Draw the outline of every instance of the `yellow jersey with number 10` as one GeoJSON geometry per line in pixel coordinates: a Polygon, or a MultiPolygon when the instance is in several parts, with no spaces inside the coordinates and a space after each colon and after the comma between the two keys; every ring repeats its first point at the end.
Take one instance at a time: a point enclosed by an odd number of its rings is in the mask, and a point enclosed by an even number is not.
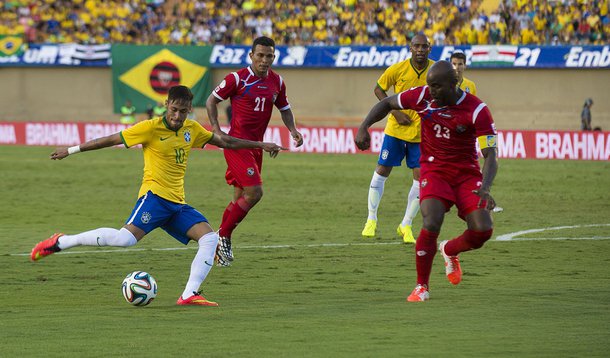
{"type": "Polygon", "coordinates": [[[185,204],[184,180],[189,153],[192,147],[201,148],[213,137],[212,133],[201,126],[198,122],[187,119],[179,130],[175,131],[168,128],[165,117],[159,117],[140,122],[120,132],[121,138],[126,147],[142,144],[144,159],[144,170],[142,184],[139,191],[138,198],[150,190],[155,194],[167,200],[177,203],[185,204]]]}
{"type": "MultiPolygon", "coordinates": [[[[377,81],[377,85],[386,92],[392,87],[395,94],[402,92],[414,87],[426,85],[426,78],[428,70],[435,61],[428,59],[428,64],[423,70],[419,71],[412,65],[411,58],[407,60],[397,63],[388,67],[377,81]]],[[[400,125],[396,120],[392,114],[389,115],[384,133],[393,137],[410,142],[421,143],[421,128],[420,117],[415,111],[409,110],[402,110],[414,121],[409,125],[400,125]]]]}

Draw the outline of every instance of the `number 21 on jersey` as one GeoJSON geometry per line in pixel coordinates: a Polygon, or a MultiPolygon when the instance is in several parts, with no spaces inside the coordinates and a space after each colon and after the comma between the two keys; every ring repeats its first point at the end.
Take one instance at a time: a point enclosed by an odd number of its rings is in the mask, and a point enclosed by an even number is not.
{"type": "Polygon", "coordinates": [[[256,97],[255,100],[255,104],[254,111],[264,111],[265,102],[266,98],[264,97],[256,97]]]}

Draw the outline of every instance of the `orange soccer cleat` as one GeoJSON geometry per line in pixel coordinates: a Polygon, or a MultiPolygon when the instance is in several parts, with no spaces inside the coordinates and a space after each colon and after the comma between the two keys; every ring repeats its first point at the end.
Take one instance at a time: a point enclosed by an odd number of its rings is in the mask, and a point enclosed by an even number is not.
{"type": "Polygon", "coordinates": [[[460,265],[458,256],[449,256],[445,253],[444,248],[448,241],[446,240],[439,243],[439,249],[445,261],[445,265],[446,275],[450,283],[456,285],[460,283],[462,278],[462,273],[460,265]]]}
{"type": "Polygon", "coordinates": [[[421,302],[429,300],[429,292],[427,287],[423,285],[418,284],[412,292],[407,298],[408,303],[409,302],[421,302]]]}
{"type": "Polygon", "coordinates": [[[193,291],[194,295],[187,298],[188,299],[183,299],[182,296],[177,300],[177,305],[188,305],[209,306],[215,307],[219,306],[218,303],[210,301],[205,298],[201,295],[201,292],[194,292],[193,291]]]}
{"type": "Polygon", "coordinates": [[[31,260],[36,261],[41,259],[46,256],[50,255],[61,250],[57,246],[58,238],[64,235],[63,233],[55,233],[50,237],[46,240],[42,241],[35,245],[31,252],[31,260]]]}

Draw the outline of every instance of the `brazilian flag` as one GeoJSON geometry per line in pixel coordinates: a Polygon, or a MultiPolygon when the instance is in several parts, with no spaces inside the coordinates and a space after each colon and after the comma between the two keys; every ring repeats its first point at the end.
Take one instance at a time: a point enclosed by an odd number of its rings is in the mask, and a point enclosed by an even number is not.
{"type": "Polygon", "coordinates": [[[0,35],[0,56],[7,56],[20,55],[25,51],[25,46],[22,35],[0,35]]]}
{"type": "Polygon", "coordinates": [[[212,46],[153,46],[113,44],[111,49],[112,57],[112,66],[114,113],[120,113],[120,109],[129,99],[139,114],[145,112],[148,106],[159,102],[164,103],[170,88],[177,85],[183,85],[190,88],[194,95],[193,106],[203,107],[208,96],[211,91],[211,70],[209,61],[212,50],[212,46]]]}

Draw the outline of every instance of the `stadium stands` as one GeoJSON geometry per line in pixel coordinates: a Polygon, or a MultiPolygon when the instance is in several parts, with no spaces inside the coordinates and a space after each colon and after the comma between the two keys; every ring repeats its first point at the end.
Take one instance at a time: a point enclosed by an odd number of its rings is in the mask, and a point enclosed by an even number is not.
{"type": "Polygon", "coordinates": [[[8,0],[3,2],[0,18],[0,35],[23,35],[27,43],[90,43],[183,44],[250,44],[255,36],[266,35],[273,37],[280,45],[405,45],[415,33],[424,32],[436,45],[449,44],[607,44],[610,25],[607,0],[408,0],[404,1],[390,0],[367,1],[345,0],[316,1],[312,0],[291,0],[279,2],[268,0],[212,1],[141,0],[8,0]]]}

